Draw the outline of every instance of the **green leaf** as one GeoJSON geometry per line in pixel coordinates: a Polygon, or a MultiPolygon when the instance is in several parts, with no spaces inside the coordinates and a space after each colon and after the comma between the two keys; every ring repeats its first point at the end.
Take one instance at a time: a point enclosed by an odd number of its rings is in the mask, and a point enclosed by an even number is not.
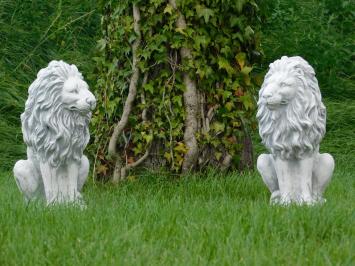
{"type": "Polygon", "coordinates": [[[179,153],[183,153],[185,154],[188,150],[185,145],[184,143],[180,142],[179,143],[178,141],[177,146],[174,147],[174,151],[181,152],[179,153]]]}
{"type": "Polygon", "coordinates": [[[168,4],[167,5],[164,10],[163,12],[164,14],[169,13],[171,16],[173,9],[172,5],[168,4]]]}
{"type": "Polygon", "coordinates": [[[219,57],[218,60],[219,69],[223,69],[227,71],[228,74],[233,74],[235,71],[231,65],[229,64],[228,60],[222,57],[219,57]]]}
{"type": "Polygon", "coordinates": [[[229,98],[232,94],[232,92],[230,91],[224,90],[223,93],[223,100],[225,100],[229,98]]]}
{"type": "Polygon", "coordinates": [[[219,122],[214,122],[211,126],[210,128],[212,129],[216,132],[223,132],[225,128],[225,125],[223,123],[219,122]]]}
{"type": "Polygon", "coordinates": [[[182,34],[182,35],[187,36],[187,34],[184,30],[184,29],[180,27],[176,27],[178,28],[175,28],[175,31],[182,34]]]}
{"type": "Polygon", "coordinates": [[[170,153],[166,152],[164,154],[164,158],[168,160],[167,161],[171,162],[169,161],[171,161],[171,157],[170,153]]]}
{"type": "Polygon", "coordinates": [[[247,40],[251,39],[254,34],[254,30],[249,26],[248,25],[245,29],[244,35],[247,40]]]}
{"type": "Polygon", "coordinates": [[[151,134],[143,134],[142,133],[143,137],[147,143],[151,143],[153,139],[153,135],[151,134]]]}
{"type": "Polygon", "coordinates": [[[201,45],[203,48],[207,47],[207,46],[210,42],[210,38],[206,36],[204,36],[198,35],[200,36],[195,36],[194,39],[194,48],[197,50],[201,49],[200,48],[201,45]]]}
{"type": "Polygon", "coordinates": [[[196,5],[195,9],[196,9],[197,14],[199,18],[203,17],[206,24],[207,22],[208,24],[210,17],[214,16],[214,11],[211,9],[205,7],[201,5],[196,5]]]}
{"type": "Polygon", "coordinates": [[[215,156],[218,161],[219,161],[223,154],[220,152],[215,152],[215,156]]]}
{"type": "Polygon", "coordinates": [[[244,67],[246,60],[246,54],[242,52],[240,53],[238,53],[235,58],[239,65],[241,69],[244,67]]]}
{"type": "Polygon", "coordinates": [[[242,68],[241,71],[242,74],[247,75],[251,72],[253,68],[251,67],[246,66],[242,68]]]}
{"type": "Polygon", "coordinates": [[[103,51],[105,48],[107,43],[105,39],[99,39],[101,40],[97,41],[97,48],[99,51],[103,51]]]}
{"type": "Polygon", "coordinates": [[[239,97],[239,99],[243,104],[246,110],[248,110],[253,109],[254,105],[252,98],[250,95],[251,94],[244,94],[244,95],[239,97]]]}
{"type": "Polygon", "coordinates": [[[143,88],[145,89],[143,90],[150,92],[152,95],[154,92],[154,88],[152,84],[148,83],[146,84],[145,84],[143,88]]]}
{"type": "Polygon", "coordinates": [[[173,103],[177,104],[178,106],[182,107],[183,103],[182,105],[182,96],[181,95],[177,95],[172,98],[173,103]]]}
{"type": "Polygon", "coordinates": [[[229,111],[231,111],[234,106],[234,103],[232,102],[228,102],[225,104],[225,108],[229,111]]]}

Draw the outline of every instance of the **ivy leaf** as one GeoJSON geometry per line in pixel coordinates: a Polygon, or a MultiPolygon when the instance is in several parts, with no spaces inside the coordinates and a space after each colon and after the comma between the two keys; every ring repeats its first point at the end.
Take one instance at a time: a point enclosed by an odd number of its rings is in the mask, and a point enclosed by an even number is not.
{"type": "Polygon", "coordinates": [[[223,123],[219,122],[214,122],[211,126],[210,128],[212,129],[216,132],[223,132],[225,128],[225,125],[223,123]]]}
{"type": "Polygon", "coordinates": [[[223,93],[223,100],[225,100],[229,98],[232,94],[232,92],[230,91],[224,90],[223,93]]]}
{"type": "Polygon", "coordinates": [[[215,156],[218,161],[219,161],[222,156],[222,153],[220,152],[215,152],[215,156]]]}
{"type": "Polygon", "coordinates": [[[257,86],[261,86],[263,82],[264,78],[264,74],[262,73],[258,73],[260,74],[255,75],[253,81],[254,79],[254,81],[257,86]]]}
{"type": "Polygon", "coordinates": [[[153,135],[151,134],[147,135],[143,135],[145,136],[143,137],[146,141],[147,143],[151,143],[153,139],[153,135]]]}
{"type": "Polygon", "coordinates": [[[243,8],[243,6],[246,1],[238,0],[235,2],[235,3],[238,13],[241,13],[243,8]]]}
{"type": "Polygon", "coordinates": [[[152,84],[148,83],[146,84],[145,84],[143,88],[145,89],[143,90],[150,92],[152,95],[154,92],[154,88],[152,84]]]}
{"type": "Polygon", "coordinates": [[[108,167],[105,165],[101,165],[101,164],[97,166],[96,170],[98,174],[101,174],[106,175],[107,173],[108,167]]]}
{"type": "Polygon", "coordinates": [[[207,22],[208,24],[210,17],[214,16],[214,11],[211,9],[205,7],[201,5],[196,5],[195,10],[196,8],[197,15],[199,18],[203,17],[206,24],[207,22]]]}
{"type": "Polygon", "coordinates": [[[200,36],[195,36],[194,39],[194,48],[197,50],[201,49],[200,48],[200,46],[205,47],[210,43],[210,38],[206,36],[204,36],[198,35],[200,36]]]}
{"type": "Polygon", "coordinates": [[[248,25],[245,29],[244,35],[247,40],[251,39],[254,34],[254,30],[249,26],[248,25]]]}
{"type": "Polygon", "coordinates": [[[251,67],[246,66],[242,68],[241,71],[242,74],[247,75],[251,72],[253,68],[251,67]]]}
{"type": "Polygon", "coordinates": [[[105,48],[107,43],[105,39],[99,39],[101,40],[97,41],[97,48],[99,51],[103,51],[105,48]]]}
{"type": "Polygon", "coordinates": [[[232,124],[233,127],[240,127],[241,125],[242,124],[238,121],[233,121],[232,124]]]}
{"type": "Polygon", "coordinates": [[[222,57],[219,57],[218,60],[219,69],[223,69],[227,71],[228,74],[233,74],[235,72],[233,68],[229,63],[228,60],[222,57]]]}
{"type": "Polygon", "coordinates": [[[173,9],[173,7],[169,4],[168,3],[163,12],[164,14],[169,13],[171,16],[173,9]]]}
{"type": "Polygon", "coordinates": [[[185,145],[184,143],[180,142],[179,143],[178,141],[177,146],[174,147],[174,151],[179,152],[185,154],[188,150],[185,145]]]}
{"type": "Polygon", "coordinates": [[[253,108],[254,106],[252,98],[249,93],[248,95],[247,93],[245,94],[244,95],[239,97],[239,99],[243,104],[246,110],[254,109],[253,108]]]}
{"type": "Polygon", "coordinates": [[[225,104],[225,108],[229,111],[231,111],[234,106],[233,102],[228,102],[225,104]]]}
{"type": "Polygon", "coordinates": [[[171,157],[170,153],[166,152],[164,153],[164,157],[169,163],[171,161],[171,157]]]}
{"type": "Polygon", "coordinates": [[[177,104],[178,106],[182,107],[183,103],[182,105],[182,96],[181,95],[177,95],[172,98],[173,103],[177,104]]]}
{"type": "Polygon", "coordinates": [[[244,53],[238,53],[235,58],[237,61],[241,69],[244,67],[246,60],[246,54],[244,53]]]}
{"type": "Polygon", "coordinates": [[[174,30],[177,32],[185,36],[187,36],[187,34],[184,30],[183,28],[179,27],[178,27],[174,30]]]}

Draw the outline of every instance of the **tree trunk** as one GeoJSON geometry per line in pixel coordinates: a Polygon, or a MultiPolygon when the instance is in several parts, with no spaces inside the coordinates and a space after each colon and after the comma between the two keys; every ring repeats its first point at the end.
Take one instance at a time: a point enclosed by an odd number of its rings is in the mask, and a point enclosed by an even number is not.
{"type": "MultiPolygon", "coordinates": [[[[184,93],[184,101],[186,113],[185,127],[184,136],[184,142],[188,150],[184,157],[184,161],[182,167],[182,172],[185,173],[191,170],[196,166],[198,155],[198,146],[195,134],[198,130],[197,121],[198,104],[197,97],[196,81],[189,76],[189,73],[183,72],[183,78],[186,89],[184,93]]],[[[179,12],[179,16],[176,24],[177,28],[184,30],[186,29],[186,22],[184,16],[177,9],[175,0],[169,0],[169,2],[173,8],[179,12]]],[[[186,61],[192,58],[190,49],[183,47],[180,50],[180,56],[182,61],[186,61]]]]}

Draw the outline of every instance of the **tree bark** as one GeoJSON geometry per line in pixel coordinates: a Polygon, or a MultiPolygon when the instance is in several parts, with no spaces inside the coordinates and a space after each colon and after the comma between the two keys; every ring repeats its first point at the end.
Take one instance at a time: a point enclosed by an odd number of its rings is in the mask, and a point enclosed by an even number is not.
{"type": "MultiPolygon", "coordinates": [[[[183,79],[186,89],[184,93],[184,101],[186,113],[185,127],[184,136],[184,142],[188,150],[184,157],[184,161],[182,167],[182,172],[185,173],[191,170],[196,164],[198,156],[198,146],[197,141],[195,135],[198,129],[197,117],[198,107],[197,96],[196,81],[189,76],[189,73],[183,71],[183,79]]],[[[176,27],[182,29],[182,30],[186,29],[186,24],[185,17],[181,14],[177,8],[175,0],[169,0],[170,5],[180,14],[176,23],[176,27]]],[[[184,47],[180,48],[180,55],[182,62],[191,58],[191,49],[184,47]]]]}

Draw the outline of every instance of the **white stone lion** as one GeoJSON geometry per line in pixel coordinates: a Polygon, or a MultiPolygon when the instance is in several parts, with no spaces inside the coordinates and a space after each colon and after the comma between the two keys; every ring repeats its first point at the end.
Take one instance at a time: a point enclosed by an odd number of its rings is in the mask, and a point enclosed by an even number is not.
{"type": "Polygon", "coordinates": [[[322,200],[322,195],[333,174],[334,166],[333,157],[329,154],[319,154],[319,145],[325,133],[326,117],[326,109],[323,103],[314,70],[303,58],[297,56],[293,57],[284,56],[270,65],[270,69],[266,75],[259,94],[257,118],[259,122],[259,132],[263,143],[272,154],[261,154],[257,161],[257,167],[264,181],[271,192],[271,202],[283,204],[295,203],[300,204],[304,203],[311,204],[322,200]]]}
{"type": "Polygon", "coordinates": [[[89,171],[89,162],[83,151],[89,140],[89,133],[88,126],[91,116],[91,111],[95,108],[96,102],[94,95],[90,92],[87,84],[75,65],[70,65],[62,61],[51,61],[47,67],[39,71],[36,79],[29,87],[29,95],[25,106],[25,110],[21,117],[23,137],[27,147],[27,160],[19,160],[14,167],[14,175],[19,188],[27,200],[39,197],[44,197],[48,204],[59,202],[73,202],[81,199],[80,193],[89,171]]]}

